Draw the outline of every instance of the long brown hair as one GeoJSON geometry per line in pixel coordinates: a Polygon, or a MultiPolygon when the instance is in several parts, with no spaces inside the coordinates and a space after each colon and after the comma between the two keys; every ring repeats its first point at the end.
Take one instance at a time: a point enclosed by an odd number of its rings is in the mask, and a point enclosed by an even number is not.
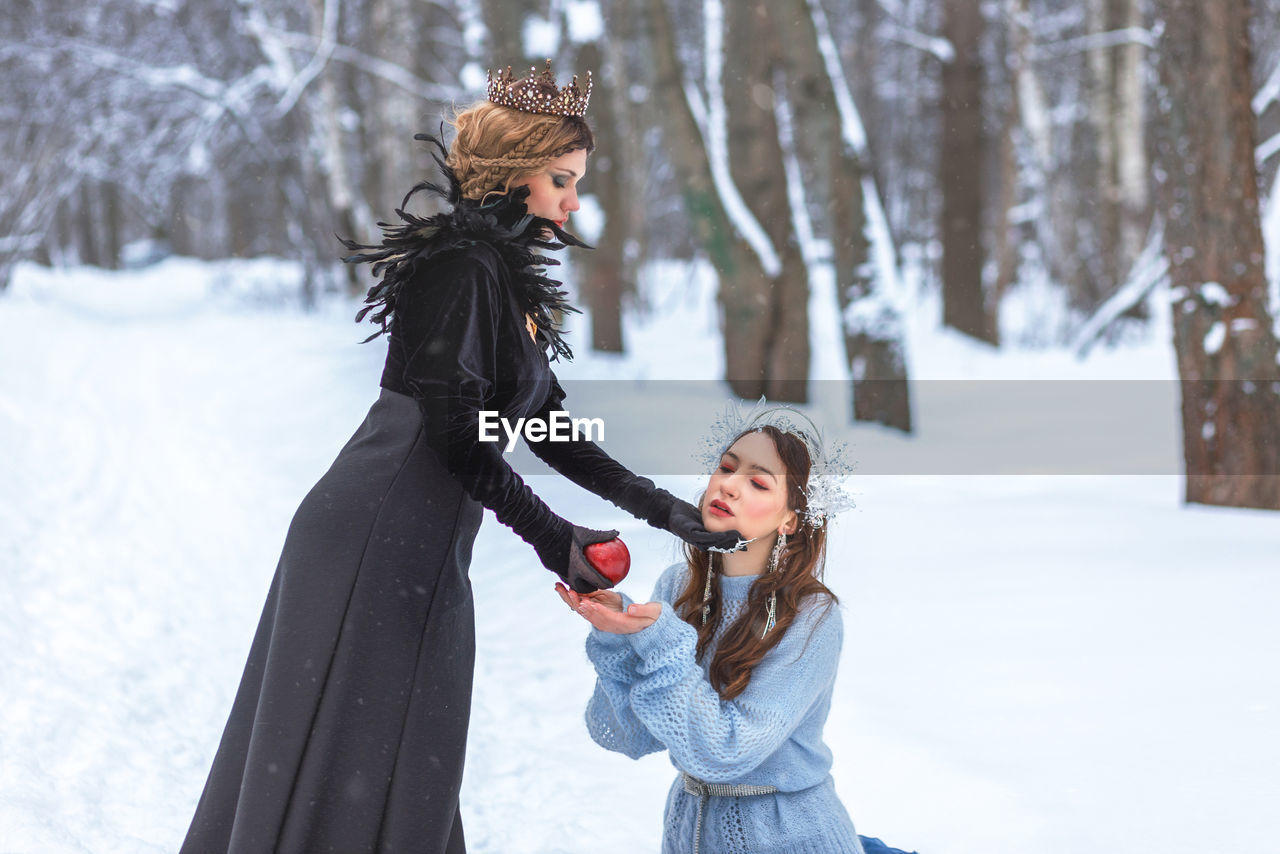
{"type": "MultiPolygon", "coordinates": [[[[839,601],[821,580],[825,560],[826,526],[816,528],[805,523],[803,512],[807,507],[806,488],[811,466],[808,449],[800,438],[767,424],[754,429],[770,437],[786,470],[787,507],[797,513],[800,522],[795,533],[789,536],[775,571],[761,575],[751,586],[745,610],[726,631],[709,668],[710,683],[726,701],[735,698],[748,686],[754,668],[792,626],[803,602],[810,596],[820,596],[829,608],[839,601]],[[763,633],[769,594],[777,592],[776,625],[767,634],[763,633]]],[[[690,571],[688,583],[673,605],[675,612],[698,631],[697,658],[704,659],[720,623],[723,613],[719,585],[713,582],[708,620],[702,625],[703,596],[713,555],[686,544],[686,554],[690,571]]],[[[730,446],[746,433],[736,436],[730,446]]]]}
{"type": "Polygon", "coordinates": [[[506,194],[514,183],[532,174],[559,156],[578,149],[585,149],[589,155],[595,148],[594,136],[587,122],[582,117],[533,114],[483,101],[457,113],[451,123],[457,132],[445,161],[460,181],[463,198],[480,200],[491,194],[506,194]]]}

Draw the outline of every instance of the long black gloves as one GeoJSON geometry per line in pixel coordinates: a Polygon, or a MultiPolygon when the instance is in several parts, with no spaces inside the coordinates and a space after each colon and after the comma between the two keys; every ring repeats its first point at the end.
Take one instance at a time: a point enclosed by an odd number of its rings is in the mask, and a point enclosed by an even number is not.
{"type": "MultiPolygon", "coordinates": [[[[695,506],[658,487],[649,479],[635,474],[612,458],[594,443],[585,439],[565,442],[546,441],[529,443],[530,449],[556,471],[580,486],[610,501],[625,511],[655,527],[665,529],[701,550],[736,551],[742,541],[738,531],[710,532],[703,526],[700,513],[695,506]]],[[[552,411],[561,409],[564,393],[558,382],[553,382],[553,388],[546,407],[538,415],[549,420],[552,411]]]]}
{"type": "MultiPolygon", "coordinates": [[[[723,533],[708,532],[703,524],[700,512],[697,507],[690,503],[671,496],[672,504],[664,528],[692,545],[703,550],[727,552],[738,551],[742,542],[739,533],[735,530],[723,533]]],[[[670,495],[664,490],[658,489],[657,491],[670,495]]]]}

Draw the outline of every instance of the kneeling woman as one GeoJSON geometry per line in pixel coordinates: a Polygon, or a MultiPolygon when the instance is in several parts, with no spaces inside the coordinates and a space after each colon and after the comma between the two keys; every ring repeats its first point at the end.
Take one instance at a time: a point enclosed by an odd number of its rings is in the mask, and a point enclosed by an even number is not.
{"type": "Polygon", "coordinates": [[[785,409],[759,415],[726,444],[700,504],[708,530],[735,528],[752,543],[744,552],[717,555],[690,546],[687,561],[667,568],[656,585],[652,602],[637,605],[612,590],[580,595],[557,584],[559,595],[594,625],[586,646],[599,678],[586,715],[591,736],[600,745],[634,758],[666,748],[680,773],[667,799],[662,851],[726,854],[856,854],[891,851],[876,839],[859,838],[833,787],[831,752],[822,741],[844,632],[836,597],[821,581],[827,517],[844,499],[827,478],[810,478],[811,470],[825,471],[827,461],[809,432],[798,430],[785,409]]]}

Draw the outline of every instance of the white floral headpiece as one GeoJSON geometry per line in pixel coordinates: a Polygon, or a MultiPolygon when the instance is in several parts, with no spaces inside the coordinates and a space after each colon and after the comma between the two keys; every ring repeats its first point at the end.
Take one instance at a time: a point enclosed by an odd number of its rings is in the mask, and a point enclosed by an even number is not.
{"type": "Polygon", "coordinates": [[[848,445],[843,442],[826,443],[819,428],[805,413],[785,405],[770,405],[763,396],[745,413],[739,403],[731,402],[720,417],[713,421],[696,454],[705,471],[714,471],[718,466],[722,455],[739,435],[768,426],[793,435],[805,444],[811,460],[811,469],[806,489],[807,507],[803,513],[804,523],[819,529],[832,517],[853,507],[855,503],[848,486],[854,467],[847,461],[848,445]]]}

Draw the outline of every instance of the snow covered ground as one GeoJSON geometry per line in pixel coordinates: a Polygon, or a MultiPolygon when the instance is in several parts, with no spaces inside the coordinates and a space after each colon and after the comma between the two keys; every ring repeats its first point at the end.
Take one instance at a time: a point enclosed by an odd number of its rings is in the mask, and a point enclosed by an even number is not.
{"type": "MultiPolygon", "coordinates": [[[[835,525],[827,576],[846,608],[846,646],[828,732],[838,789],[860,831],[925,854],[1274,851],[1280,834],[1280,677],[1274,662],[1280,649],[1280,519],[1275,514],[1182,505],[1175,416],[1112,426],[1146,437],[1141,466],[1110,458],[1074,474],[1045,473],[1043,445],[1026,444],[1027,474],[991,473],[990,458],[951,475],[945,463],[973,454],[979,436],[1015,452],[1027,438],[1073,446],[1088,429],[1063,417],[1024,420],[1015,432],[941,380],[1146,380],[1157,389],[1173,376],[1166,330],[1119,351],[1096,350],[1084,364],[1057,350],[994,351],[934,330],[936,310],[922,296],[912,305],[910,362],[920,385],[916,438],[862,426],[851,433],[860,467],[858,506],[835,525]]],[[[134,854],[176,851],[207,773],[291,513],[373,400],[385,346],[360,344],[351,304],[337,301],[307,315],[271,299],[295,275],[284,265],[171,261],[128,275],[22,267],[0,305],[0,651],[0,852],[134,854]]],[[[462,803],[471,850],[496,854],[626,854],[657,850],[663,799],[674,772],[662,755],[634,762],[595,747],[580,720],[594,678],[581,647],[586,625],[564,609],[531,551],[490,518],[481,529],[472,570],[479,611],[475,705],[462,803]]],[[[685,268],[663,268],[646,284],[653,314],[628,320],[628,358],[582,356],[560,376],[592,383],[570,404],[607,410],[641,400],[665,380],[714,378],[721,367],[707,278],[685,268]]],[[[534,489],[577,524],[620,527],[636,561],[625,588],[642,598],[675,552],[671,540],[553,476],[534,476],[534,489]]],[[[714,407],[691,384],[687,406],[648,410],[667,442],[691,441],[714,407]]],[[[832,326],[817,319],[815,378],[839,379],[832,326]]],[[[670,469],[659,480],[688,496],[699,481],[670,469]]],[[[633,424],[614,450],[653,432],[633,424]]]]}

